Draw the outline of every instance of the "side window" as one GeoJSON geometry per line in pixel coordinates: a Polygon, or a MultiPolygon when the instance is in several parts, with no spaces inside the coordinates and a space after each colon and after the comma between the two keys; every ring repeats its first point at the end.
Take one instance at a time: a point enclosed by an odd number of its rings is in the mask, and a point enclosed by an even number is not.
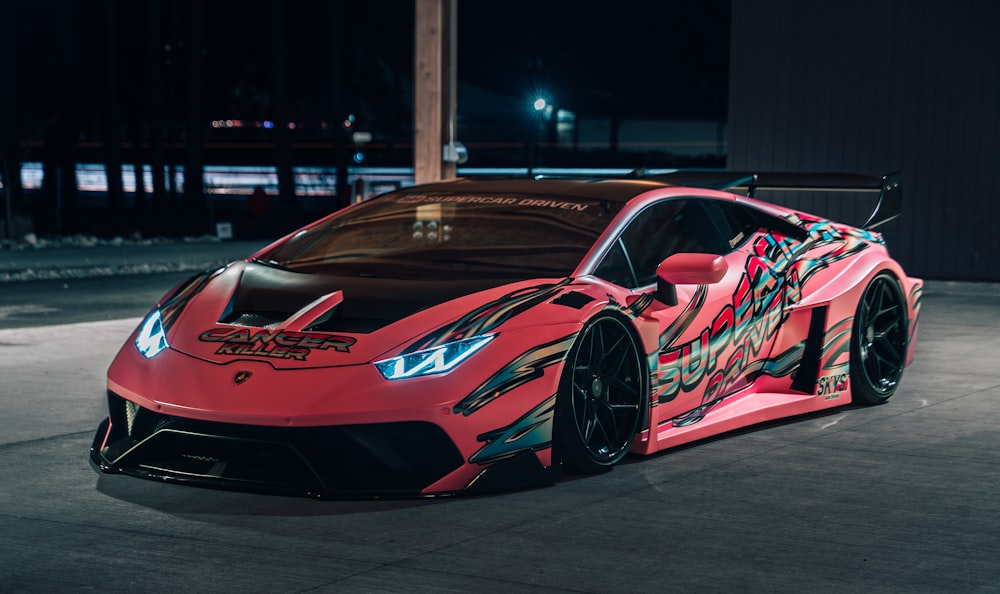
{"type": "Polygon", "coordinates": [[[596,275],[609,281],[630,288],[634,288],[650,284],[655,281],[655,270],[666,254],[674,253],[679,238],[676,231],[681,219],[686,200],[668,200],[651,205],[636,216],[595,271],[596,275]]]}
{"type": "Polygon", "coordinates": [[[667,257],[675,253],[704,253],[727,254],[744,242],[757,230],[753,220],[736,205],[720,201],[693,199],[673,199],[653,204],[637,215],[595,271],[597,276],[629,288],[636,288],[654,283],[656,267],[667,257]]]}
{"type": "Polygon", "coordinates": [[[679,252],[692,253],[706,253],[723,254],[730,251],[727,238],[730,232],[724,218],[720,220],[716,218],[720,213],[717,211],[713,212],[709,210],[710,205],[706,202],[701,200],[688,200],[682,212],[682,216],[677,232],[681,239],[678,243],[678,249],[673,250],[670,254],[679,252]]]}
{"type": "Polygon", "coordinates": [[[758,224],[754,218],[743,206],[733,203],[707,200],[703,203],[711,219],[715,222],[722,237],[728,247],[727,251],[737,248],[748,240],[759,228],[758,224]]]}
{"type": "Polygon", "coordinates": [[[595,271],[595,275],[617,285],[631,288],[635,286],[635,276],[634,271],[625,251],[621,238],[619,238],[600,263],[595,271]]]}
{"type": "Polygon", "coordinates": [[[644,286],[655,282],[655,271],[660,262],[669,254],[681,251],[683,238],[679,232],[685,218],[684,214],[688,200],[672,200],[653,205],[638,216],[622,235],[622,240],[635,274],[635,287],[644,286]]]}

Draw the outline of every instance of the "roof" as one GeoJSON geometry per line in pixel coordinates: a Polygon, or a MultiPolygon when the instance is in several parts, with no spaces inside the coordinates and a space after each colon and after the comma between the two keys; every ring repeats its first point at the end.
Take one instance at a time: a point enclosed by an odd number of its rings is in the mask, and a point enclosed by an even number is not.
{"type": "Polygon", "coordinates": [[[635,179],[527,178],[460,178],[455,180],[423,184],[411,188],[407,191],[432,192],[501,193],[538,194],[552,197],[583,198],[624,202],[652,189],[671,187],[662,181],[635,179]]]}

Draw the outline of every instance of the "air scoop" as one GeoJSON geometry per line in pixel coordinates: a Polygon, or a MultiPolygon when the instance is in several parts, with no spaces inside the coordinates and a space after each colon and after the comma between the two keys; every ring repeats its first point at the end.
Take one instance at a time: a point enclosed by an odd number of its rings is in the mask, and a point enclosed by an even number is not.
{"type": "Polygon", "coordinates": [[[341,289],[319,297],[295,313],[279,326],[285,330],[294,331],[311,330],[318,326],[322,326],[332,315],[335,310],[344,300],[344,293],[341,289]]]}

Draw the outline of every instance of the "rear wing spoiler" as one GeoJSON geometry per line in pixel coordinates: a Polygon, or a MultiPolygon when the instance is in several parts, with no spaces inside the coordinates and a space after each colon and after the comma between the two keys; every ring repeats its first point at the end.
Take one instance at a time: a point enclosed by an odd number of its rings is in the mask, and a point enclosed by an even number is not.
{"type": "Polygon", "coordinates": [[[635,177],[676,185],[742,192],[753,198],[757,189],[787,191],[826,191],[878,193],[878,198],[871,213],[861,227],[871,229],[900,216],[902,211],[901,174],[897,172],[880,177],[841,173],[761,173],[718,171],[679,170],[671,173],[651,175],[640,174],[635,177]]]}

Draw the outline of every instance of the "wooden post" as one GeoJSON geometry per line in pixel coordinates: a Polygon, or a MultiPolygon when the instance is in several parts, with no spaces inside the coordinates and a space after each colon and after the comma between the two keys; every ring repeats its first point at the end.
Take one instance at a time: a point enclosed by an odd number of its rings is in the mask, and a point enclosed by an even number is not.
{"type": "Polygon", "coordinates": [[[443,0],[415,0],[415,40],[414,93],[414,168],[415,184],[441,180],[442,131],[441,107],[443,80],[442,66],[443,0]]]}
{"type": "Polygon", "coordinates": [[[454,20],[455,3],[451,0],[415,0],[414,124],[414,174],[416,183],[432,182],[455,176],[455,163],[443,163],[443,137],[447,133],[450,139],[454,137],[455,108],[454,103],[455,68],[454,59],[454,20]]]}

